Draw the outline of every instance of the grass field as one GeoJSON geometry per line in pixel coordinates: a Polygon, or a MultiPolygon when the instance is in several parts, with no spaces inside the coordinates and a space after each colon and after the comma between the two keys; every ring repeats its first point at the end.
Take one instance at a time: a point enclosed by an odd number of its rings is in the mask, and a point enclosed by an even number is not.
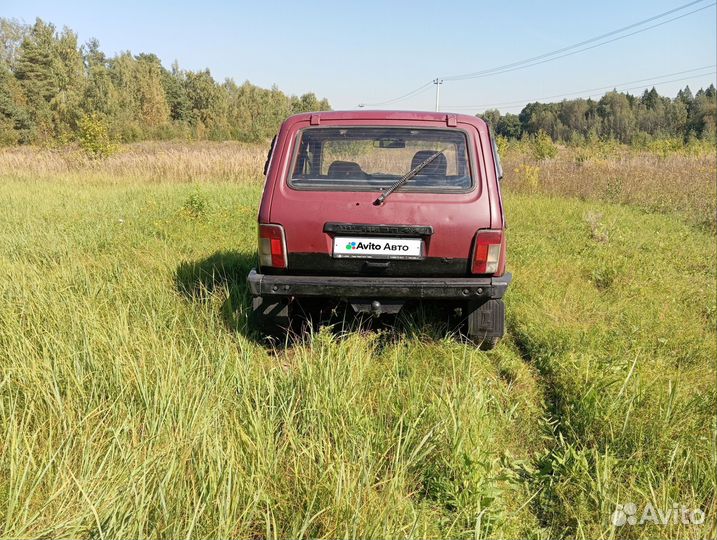
{"type": "Polygon", "coordinates": [[[144,144],[98,163],[70,153],[28,149],[0,151],[0,537],[165,538],[194,537],[708,538],[717,536],[717,371],[717,249],[714,236],[715,156],[622,154],[586,156],[564,148],[553,161],[539,162],[515,150],[505,158],[510,268],[515,278],[507,296],[508,336],[489,354],[441,333],[435,322],[419,314],[392,331],[321,331],[285,349],[268,349],[247,327],[247,300],[244,279],[255,258],[255,224],[265,149],[235,144],[144,144]],[[611,515],[618,505],[633,502],[641,513],[648,503],[663,512],[681,506],[705,512],[705,522],[612,526],[611,515]],[[689,195],[672,185],[683,178],[689,195]]]}

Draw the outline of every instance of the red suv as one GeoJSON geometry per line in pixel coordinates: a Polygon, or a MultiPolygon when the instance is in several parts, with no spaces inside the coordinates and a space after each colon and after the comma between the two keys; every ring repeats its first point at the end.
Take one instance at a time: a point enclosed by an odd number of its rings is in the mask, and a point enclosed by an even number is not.
{"type": "Polygon", "coordinates": [[[253,298],[253,318],[264,332],[285,328],[302,304],[345,301],[357,311],[377,315],[397,313],[407,300],[438,300],[453,308],[466,323],[467,336],[491,348],[504,333],[505,310],[502,298],[512,277],[505,270],[506,245],[505,222],[500,190],[501,166],[487,123],[473,116],[423,112],[354,111],[309,113],[292,116],[284,122],[272,145],[265,169],[266,181],[259,213],[259,268],[250,272],[247,282],[253,298]]]}

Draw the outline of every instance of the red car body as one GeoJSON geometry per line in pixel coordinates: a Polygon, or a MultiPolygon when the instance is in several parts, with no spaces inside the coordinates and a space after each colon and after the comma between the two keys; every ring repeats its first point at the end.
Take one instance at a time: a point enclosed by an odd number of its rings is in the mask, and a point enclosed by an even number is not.
{"type": "MultiPolygon", "coordinates": [[[[490,331],[476,331],[488,340],[502,335],[504,314],[501,298],[511,278],[505,271],[505,221],[500,189],[500,166],[490,130],[484,121],[474,116],[428,112],[377,111],[309,112],[290,117],[282,124],[267,161],[266,181],[259,211],[260,235],[271,237],[264,246],[272,246],[275,263],[263,264],[249,276],[249,286],[255,298],[255,310],[266,314],[269,307],[285,316],[292,301],[306,297],[344,299],[355,306],[369,306],[374,313],[392,311],[380,308],[388,302],[393,306],[407,299],[438,299],[470,306],[465,312],[485,319],[499,319],[490,331]],[[393,128],[408,130],[434,130],[447,136],[457,131],[466,137],[466,164],[473,182],[471,186],[451,191],[399,188],[379,205],[376,196],[388,186],[375,189],[300,189],[290,181],[302,134],[316,128],[335,128],[339,130],[393,128]],[[377,256],[342,258],[334,254],[336,236],[349,235],[353,238],[421,238],[421,257],[408,259],[377,256]],[[500,243],[498,261],[492,272],[478,273],[483,267],[475,260],[486,253],[479,237],[500,243]]],[[[357,164],[337,161],[341,165],[356,168],[357,164]]]]}

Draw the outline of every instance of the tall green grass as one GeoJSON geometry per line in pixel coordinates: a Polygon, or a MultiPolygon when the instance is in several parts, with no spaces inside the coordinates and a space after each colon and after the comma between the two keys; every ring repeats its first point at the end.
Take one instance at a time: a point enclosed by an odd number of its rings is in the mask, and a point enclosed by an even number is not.
{"type": "Polygon", "coordinates": [[[510,265],[516,279],[508,295],[509,335],[496,350],[486,354],[421,322],[390,331],[319,331],[286,348],[268,349],[247,327],[246,271],[254,264],[256,207],[261,188],[258,182],[185,184],[98,177],[86,182],[73,176],[57,182],[4,178],[0,184],[0,537],[400,537],[513,538],[714,537],[716,452],[715,447],[715,245],[711,235],[671,215],[655,215],[629,207],[514,194],[507,199],[510,265]],[[611,527],[610,515],[617,504],[631,501],[665,508],[676,502],[708,512],[704,526],[611,527]]]}
{"type": "Polygon", "coordinates": [[[540,197],[512,196],[506,204],[511,209],[511,262],[516,276],[508,308],[512,338],[527,362],[539,369],[549,402],[553,440],[547,453],[536,460],[538,469],[528,480],[542,489],[535,510],[549,523],[578,537],[593,538],[612,536],[608,516],[618,503],[635,502],[640,509],[648,503],[665,510],[675,503],[707,512],[708,521],[699,527],[677,523],[621,529],[617,537],[709,538],[715,535],[717,453],[715,415],[717,408],[716,370],[715,239],[676,219],[603,204],[584,204],[540,197]]]}
{"type": "Polygon", "coordinates": [[[437,342],[416,330],[412,335],[352,333],[342,337],[325,332],[287,350],[268,350],[247,333],[243,278],[254,260],[257,186],[71,186],[67,185],[4,183],[1,196],[6,203],[0,235],[0,340],[3,379],[0,388],[0,537],[129,537],[467,536],[522,536],[538,526],[527,503],[529,486],[510,480],[507,452],[527,458],[526,449],[536,444],[539,397],[531,369],[506,350],[491,359],[450,339],[437,342]],[[513,371],[509,379],[502,374],[507,362],[513,371]],[[515,396],[517,383],[526,391],[515,396]]]}

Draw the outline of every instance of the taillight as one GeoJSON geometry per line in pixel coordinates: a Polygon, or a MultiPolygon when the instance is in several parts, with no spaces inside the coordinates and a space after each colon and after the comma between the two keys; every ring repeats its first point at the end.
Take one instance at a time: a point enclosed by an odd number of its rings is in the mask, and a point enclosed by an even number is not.
{"type": "Polygon", "coordinates": [[[476,236],[474,250],[472,269],[472,273],[477,274],[493,274],[498,271],[501,257],[501,253],[503,242],[503,232],[500,230],[487,230],[479,230],[476,236]]]}
{"type": "Polygon", "coordinates": [[[286,243],[284,231],[282,226],[273,224],[259,224],[259,239],[258,246],[260,266],[264,267],[287,268],[287,256],[286,243]]]}

